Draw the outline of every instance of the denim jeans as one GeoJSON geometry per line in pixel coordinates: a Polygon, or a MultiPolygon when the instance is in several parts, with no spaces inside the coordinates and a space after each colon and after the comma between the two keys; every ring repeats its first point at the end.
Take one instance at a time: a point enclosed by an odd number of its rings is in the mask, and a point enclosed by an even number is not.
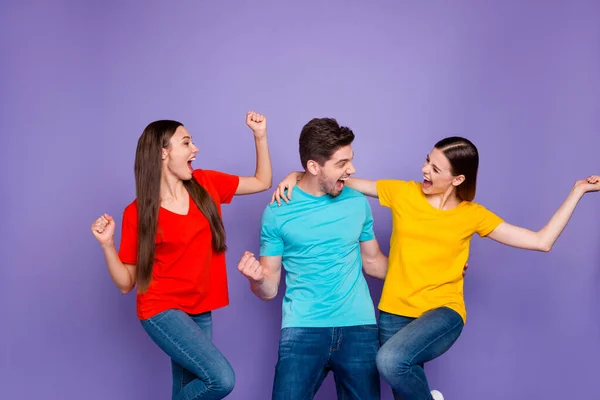
{"type": "Polygon", "coordinates": [[[450,308],[442,307],[427,312],[418,318],[411,318],[392,314],[381,311],[379,318],[379,334],[381,347],[377,355],[377,366],[382,378],[391,385],[395,400],[431,400],[430,388],[427,381],[424,370],[424,363],[432,360],[443,354],[451,347],[461,334],[464,324],[460,315],[450,308]]]}
{"type": "Polygon", "coordinates": [[[171,358],[173,381],[172,400],[206,400],[221,399],[228,395],[233,389],[235,381],[234,373],[230,364],[212,342],[212,317],[210,312],[196,315],[189,315],[179,310],[170,309],[146,320],[141,321],[142,326],[154,342],[171,358]]]}
{"type": "Polygon", "coordinates": [[[377,325],[360,325],[356,326],[325,328],[282,328],[279,346],[279,356],[276,368],[273,392],[273,400],[308,400],[313,399],[329,371],[333,371],[338,399],[369,400],[376,400],[380,398],[380,383],[375,360],[379,346],[377,325]]]}

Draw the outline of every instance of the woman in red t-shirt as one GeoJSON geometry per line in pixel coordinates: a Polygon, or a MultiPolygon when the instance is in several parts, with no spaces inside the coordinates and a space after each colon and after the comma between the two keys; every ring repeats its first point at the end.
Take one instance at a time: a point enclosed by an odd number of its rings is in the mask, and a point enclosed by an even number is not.
{"type": "Polygon", "coordinates": [[[199,149],[192,143],[191,136],[181,123],[168,120],[155,121],[148,125],[138,141],[135,163],[136,199],[124,210],[121,243],[117,253],[114,243],[115,221],[106,213],[92,224],[92,232],[101,245],[111,277],[118,288],[124,293],[129,293],[137,283],[137,314],[145,330],[161,349],[171,357],[173,377],[172,398],[177,400],[200,399],[222,399],[232,391],[235,379],[231,365],[212,343],[212,310],[228,305],[227,279],[224,253],[226,249],[220,204],[231,202],[233,196],[261,192],[271,187],[272,171],[266,136],[266,120],[263,115],[248,111],[245,121],[254,133],[257,163],[254,177],[239,177],[209,170],[193,170],[191,165],[199,149]]]}

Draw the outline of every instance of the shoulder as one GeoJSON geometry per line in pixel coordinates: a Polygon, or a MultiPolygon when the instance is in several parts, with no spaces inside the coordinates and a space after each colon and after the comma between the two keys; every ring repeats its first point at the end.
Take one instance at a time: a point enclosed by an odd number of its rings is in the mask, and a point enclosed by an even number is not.
{"type": "Polygon", "coordinates": [[[408,181],[395,179],[384,179],[382,180],[377,180],[376,183],[378,189],[420,189],[422,183],[411,180],[408,181]]]}
{"type": "Polygon", "coordinates": [[[470,201],[465,201],[462,203],[462,207],[470,212],[478,212],[487,210],[485,207],[480,204],[476,202],[470,201]]]}
{"type": "Polygon", "coordinates": [[[413,180],[409,180],[411,181],[397,181],[399,185],[404,187],[406,189],[412,191],[422,191],[422,184],[421,182],[417,182],[413,180]]]}
{"type": "Polygon", "coordinates": [[[127,222],[136,223],[137,223],[138,215],[137,200],[133,200],[128,206],[126,206],[123,212],[123,221],[127,222]]]}
{"type": "Polygon", "coordinates": [[[366,202],[366,196],[358,191],[352,188],[348,187],[344,187],[340,195],[344,198],[350,198],[355,199],[353,198],[364,199],[366,202]]]}
{"type": "Polygon", "coordinates": [[[202,182],[209,178],[210,172],[202,169],[195,169],[192,174],[193,178],[197,180],[198,182],[202,182]]]}
{"type": "Polygon", "coordinates": [[[137,215],[138,210],[137,205],[137,199],[135,200],[133,200],[130,204],[125,207],[124,212],[125,215],[133,214],[137,215]]]}
{"type": "Polygon", "coordinates": [[[464,201],[461,206],[465,212],[474,217],[486,217],[494,213],[489,210],[481,204],[471,201],[464,201]]]}

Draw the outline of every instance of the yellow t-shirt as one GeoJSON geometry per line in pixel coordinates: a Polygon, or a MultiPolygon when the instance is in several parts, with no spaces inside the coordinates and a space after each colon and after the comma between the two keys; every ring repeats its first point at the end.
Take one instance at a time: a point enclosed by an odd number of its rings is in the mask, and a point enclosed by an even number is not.
{"type": "Polygon", "coordinates": [[[502,219],[477,203],[464,201],[451,210],[440,210],[430,204],[422,191],[422,184],[413,181],[381,180],[376,182],[380,205],[391,208],[393,225],[389,258],[389,265],[378,309],[389,313],[415,318],[430,310],[442,307],[447,307],[457,311],[466,323],[466,312],[464,300],[462,271],[468,259],[470,243],[473,234],[477,233],[482,237],[486,236],[502,223],[502,219]]]}

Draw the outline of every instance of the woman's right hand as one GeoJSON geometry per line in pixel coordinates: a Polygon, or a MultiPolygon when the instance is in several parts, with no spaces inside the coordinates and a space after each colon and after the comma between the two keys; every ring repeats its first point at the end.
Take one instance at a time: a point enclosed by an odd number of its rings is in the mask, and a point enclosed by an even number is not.
{"type": "Polygon", "coordinates": [[[91,227],[92,232],[101,245],[103,246],[114,245],[114,240],[115,222],[113,218],[107,214],[104,215],[95,220],[91,227]]]}
{"type": "Polygon", "coordinates": [[[287,176],[279,183],[272,196],[270,204],[276,201],[280,207],[281,203],[282,198],[287,204],[291,199],[292,192],[297,183],[297,181],[301,179],[305,172],[292,172],[287,176]],[[287,193],[284,192],[287,188],[287,193]]]}

